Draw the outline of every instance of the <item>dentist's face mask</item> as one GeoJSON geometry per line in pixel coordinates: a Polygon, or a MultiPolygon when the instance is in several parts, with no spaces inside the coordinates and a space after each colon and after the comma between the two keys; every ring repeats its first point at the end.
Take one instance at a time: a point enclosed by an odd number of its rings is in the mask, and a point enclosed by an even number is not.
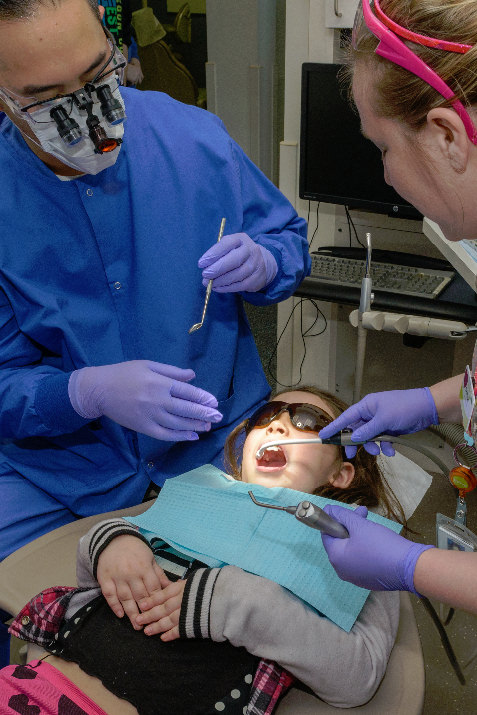
{"type": "Polygon", "coordinates": [[[44,151],[58,159],[65,164],[84,173],[95,174],[114,164],[117,158],[124,131],[125,108],[119,90],[126,62],[109,32],[104,27],[111,50],[107,61],[92,80],[83,87],[72,93],[41,101],[16,95],[8,89],[0,88],[0,97],[8,106],[16,117],[27,122],[38,144],[44,151]]]}

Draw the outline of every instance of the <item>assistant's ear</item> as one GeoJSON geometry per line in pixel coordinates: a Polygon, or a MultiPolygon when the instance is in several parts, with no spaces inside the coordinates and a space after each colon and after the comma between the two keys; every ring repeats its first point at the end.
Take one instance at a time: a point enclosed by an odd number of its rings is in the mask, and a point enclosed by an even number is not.
{"type": "Polygon", "coordinates": [[[355,469],[353,464],[349,462],[342,462],[339,471],[334,474],[330,481],[335,487],[345,489],[349,486],[353,479],[355,474],[355,469]]]}
{"type": "Polygon", "coordinates": [[[427,124],[424,131],[426,140],[431,142],[431,145],[440,151],[442,156],[448,160],[452,169],[458,173],[463,173],[467,167],[470,155],[471,144],[462,121],[458,114],[452,108],[434,108],[428,112],[427,119],[427,124]]]}
{"type": "Polygon", "coordinates": [[[103,5],[99,5],[98,8],[101,21],[102,20],[103,20],[104,15],[105,11],[105,7],[103,5]]]}

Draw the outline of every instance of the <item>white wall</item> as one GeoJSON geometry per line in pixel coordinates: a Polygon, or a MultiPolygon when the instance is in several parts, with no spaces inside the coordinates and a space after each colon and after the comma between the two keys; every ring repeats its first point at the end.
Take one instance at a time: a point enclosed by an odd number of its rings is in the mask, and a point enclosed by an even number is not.
{"type": "Polygon", "coordinates": [[[276,9],[276,0],[207,0],[207,31],[208,61],[206,67],[208,109],[221,117],[231,135],[240,145],[251,159],[269,178],[273,177],[274,156],[273,152],[274,84],[276,9]]]}

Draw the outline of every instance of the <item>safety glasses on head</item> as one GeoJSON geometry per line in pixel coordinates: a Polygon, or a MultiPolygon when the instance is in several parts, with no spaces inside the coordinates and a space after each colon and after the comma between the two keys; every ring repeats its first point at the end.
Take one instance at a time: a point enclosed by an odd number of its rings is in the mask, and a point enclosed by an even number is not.
{"type": "Polygon", "coordinates": [[[333,420],[331,416],[316,406],[306,403],[288,403],[281,401],[271,401],[256,410],[250,418],[246,421],[245,430],[247,435],[254,429],[267,427],[271,422],[279,417],[283,412],[287,412],[294,427],[299,430],[307,432],[318,432],[333,420]]]}
{"type": "Polygon", "coordinates": [[[447,51],[464,54],[470,50],[473,46],[455,42],[440,40],[415,33],[399,25],[386,15],[381,8],[379,0],[361,0],[356,14],[352,36],[352,47],[358,51],[360,32],[363,23],[368,29],[379,41],[375,53],[402,67],[422,79],[446,99],[450,101],[453,108],[462,120],[467,134],[471,142],[477,146],[477,131],[468,112],[460,100],[456,98],[454,92],[434,70],[411,50],[400,38],[401,37],[416,44],[447,51]]]}

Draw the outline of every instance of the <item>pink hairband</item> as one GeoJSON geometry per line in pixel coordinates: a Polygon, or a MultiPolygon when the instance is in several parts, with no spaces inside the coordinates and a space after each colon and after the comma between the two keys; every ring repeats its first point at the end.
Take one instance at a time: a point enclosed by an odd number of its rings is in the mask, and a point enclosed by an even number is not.
{"type": "Polygon", "coordinates": [[[371,9],[371,0],[362,0],[357,10],[353,32],[353,46],[356,47],[356,40],[358,29],[363,21],[369,30],[379,41],[375,53],[404,68],[423,80],[432,87],[451,103],[453,108],[461,119],[470,141],[477,146],[477,131],[468,112],[460,100],[456,98],[453,91],[435,71],[413,52],[397,35],[401,36],[415,43],[448,51],[464,53],[470,50],[472,46],[458,43],[439,40],[414,33],[400,26],[385,15],[379,4],[379,0],[374,0],[375,15],[371,9]]]}

